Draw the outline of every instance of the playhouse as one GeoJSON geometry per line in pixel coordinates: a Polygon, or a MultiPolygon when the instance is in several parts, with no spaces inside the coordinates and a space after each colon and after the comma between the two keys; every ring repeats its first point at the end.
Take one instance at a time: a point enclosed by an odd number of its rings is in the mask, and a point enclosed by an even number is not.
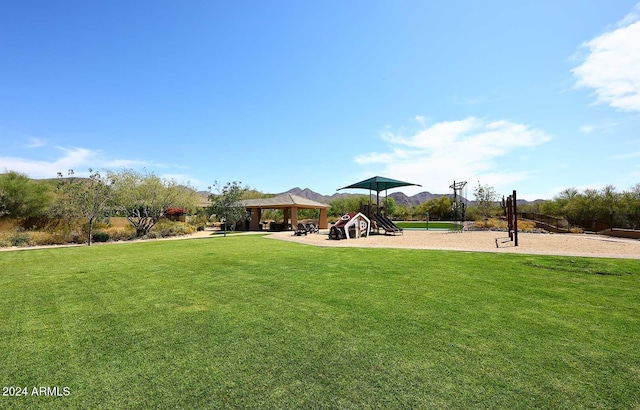
{"type": "Polygon", "coordinates": [[[359,213],[349,213],[344,215],[330,228],[329,239],[347,239],[364,237],[368,236],[371,228],[370,220],[364,214],[357,212],[359,213]]]}

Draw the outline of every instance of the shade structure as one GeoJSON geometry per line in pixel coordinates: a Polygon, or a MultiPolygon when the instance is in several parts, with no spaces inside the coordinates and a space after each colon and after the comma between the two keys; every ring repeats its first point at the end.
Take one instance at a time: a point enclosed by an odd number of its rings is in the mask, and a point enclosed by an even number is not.
{"type": "Polygon", "coordinates": [[[406,186],[420,186],[422,185],[397,180],[384,177],[376,176],[371,178],[370,178],[345,187],[337,189],[339,190],[348,189],[365,189],[374,190],[378,192],[389,189],[406,186]]]}
{"type": "Polygon", "coordinates": [[[376,191],[377,204],[378,214],[379,212],[379,195],[380,191],[406,186],[421,186],[421,185],[413,183],[401,181],[389,178],[378,176],[370,178],[339,189],[337,190],[350,189],[367,189],[371,191],[373,190],[376,191]]]}
{"type": "Polygon", "coordinates": [[[331,206],[289,193],[284,194],[270,198],[252,199],[240,201],[242,205],[249,210],[251,217],[249,230],[258,230],[261,217],[262,209],[282,209],[284,214],[284,224],[286,225],[290,215],[292,226],[296,226],[298,222],[298,209],[319,209],[318,224],[320,229],[324,229],[328,228],[327,219],[327,210],[331,206]]]}

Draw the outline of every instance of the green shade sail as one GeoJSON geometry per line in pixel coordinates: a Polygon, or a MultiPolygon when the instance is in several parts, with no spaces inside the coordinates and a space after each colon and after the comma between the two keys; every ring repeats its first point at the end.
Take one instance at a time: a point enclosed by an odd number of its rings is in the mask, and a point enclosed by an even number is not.
{"type": "Polygon", "coordinates": [[[406,186],[420,186],[422,185],[397,180],[384,177],[376,176],[339,189],[337,190],[348,189],[366,189],[373,190],[377,192],[389,189],[406,186]]]}
{"type": "Polygon", "coordinates": [[[420,186],[422,185],[397,180],[384,177],[376,176],[339,189],[337,190],[348,189],[367,189],[371,191],[376,191],[376,196],[377,212],[380,213],[380,199],[379,197],[380,191],[385,191],[389,189],[407,186],[420,186]]]}

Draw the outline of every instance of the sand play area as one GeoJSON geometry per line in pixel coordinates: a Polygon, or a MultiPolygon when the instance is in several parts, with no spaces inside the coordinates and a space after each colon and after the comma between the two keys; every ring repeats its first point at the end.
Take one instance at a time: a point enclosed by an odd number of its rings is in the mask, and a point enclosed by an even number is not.
{"type": "Polygon", "coordinates": [[[640,259],[640,240],[615,238],[598,235],[576,234],[554,234],[520,233],[518,237],[519,246],[515,247],[508,237],[506,232],[486,231],[468,231],[462,232],[406,230],[402,235],[374,235],[357,239],[329,240],[326,231],[305,236],[295,236],[290,232],[272,233],[268,238],[290,241],[310,245],[332,247],[358,247],[422,249],[506,253],[558,255],[613,258],[621,258],[640,259]],[[498,238],[498,249],[496,245],[496,238],[498,238]]]}

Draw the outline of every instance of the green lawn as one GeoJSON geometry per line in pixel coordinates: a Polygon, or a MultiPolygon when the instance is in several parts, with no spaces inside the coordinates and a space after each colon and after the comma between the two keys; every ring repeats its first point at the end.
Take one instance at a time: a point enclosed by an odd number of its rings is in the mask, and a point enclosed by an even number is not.
{"type": "MultiPolygon", "coordinates": [[[[421,229],[425,230],[427,227],[427,221],[393,221],[397,226],[406,229],[421,229]]],[[[429,221],[428,225],[429,229],[446,230],[453,229],[459,226],[452,223],[453,222],[441,221],[429,221]]]]}
{"type": "Polygon", "coordinates": [[[66,397],[0,396],[0,408],[323,408],[550,408],[640,408],[640,265],[638,261],[388,249],[320,248],[249,236],[233,236],[226,238],[156,242],[0,253],[0,378],[2,386],[38,387],[47,386],[69,387],[66,397]]]}

